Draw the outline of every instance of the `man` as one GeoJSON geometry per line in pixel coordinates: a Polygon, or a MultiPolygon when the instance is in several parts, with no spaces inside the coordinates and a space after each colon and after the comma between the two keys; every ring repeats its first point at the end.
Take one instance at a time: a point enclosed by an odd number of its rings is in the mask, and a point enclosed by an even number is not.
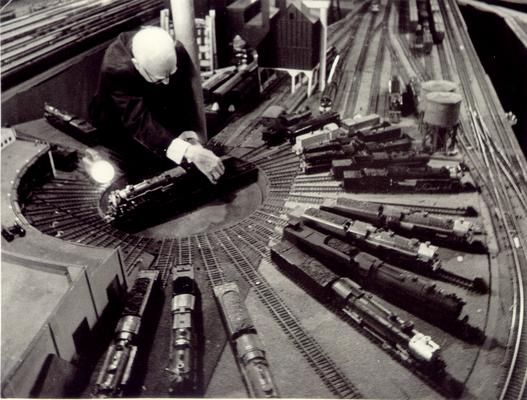
{"type": "Polygon", "coordinates": [[[212,183],[216,183],[224,171],[224,166],[219,158],[200,144],[205,138],[199,127],[199,120],[196,103],[193,98],[190,78],[194,72],[188,55],[181,43],[175,43],[167,32],[157,27],[147,27],[135,32],[122,33],[108,48],[103,59],[99,87],[90,108],[90,116],[94,125],[103,130],[105,143],[137,163],[146,163],[169,159],[178,164],[186,161],[195,165],[212,183]]]}

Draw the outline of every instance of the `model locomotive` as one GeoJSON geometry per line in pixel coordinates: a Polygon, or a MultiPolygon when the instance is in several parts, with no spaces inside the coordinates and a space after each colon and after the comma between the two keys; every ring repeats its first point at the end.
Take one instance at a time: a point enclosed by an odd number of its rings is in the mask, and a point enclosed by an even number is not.
{"type": "Polygon", "coordinates": [[[225,283],[225,284],[214,286],[214,293],[222,313],[228,337],[234,350],[235,356],[243,376],[250,397],[265,398],[274,398],[279,397],[277,389],[273,380],[262,343],[261,343],[257,332],[240,295],[237,285],[234,283],[225,283]]]}
{"type": "Polygon", "coordinates": [[[125,395],[129,384],[138,350],[138,340],[141,330],[141,322],[154,285],[157,279],[158,271],[152,270],[143,270],[139,272],[138,277],[135,282],[125,301],[125,306],[115,332],[114,340],[107,351],[101,368],[96,381],[95,394],[98,397],[116,397],[125,395]]]}
{"type": "Polygon", "coordinates": [[[382,305],[374,296],[363,290],[361,286],[350,279],[334,273],[323,264],[297,248],[289,242],[283,241],[272,246],[271,253],[272,260],[279,266],[290,274],[297,276],[307,286],[312,287],[314,292],[322,290],[328,296],[359,326],[374,337],[386,350],[395,355],[402,361],[422,366],[427,370],[436,373],[444,367],[440,354],[440,346],[432,340],[430,336],[426,336],[415,329],[413,323],[402,319],[382,305]]]}
{"type": "Polygon", "coordinates": [[[446,293],[437,287],[432,281],[384,262],[378,258],[330,234],[326,234],[313,229],[298,221],[294,221],[284,228],[284,238],[321,261],[329,263],[336,272],[349,277],[358,282],[368,290],[373,291],[415,312],[428,317],[433,316],[451,321],[456,320],[459,316],[465,303],[462,299],[452,293],[446,293]]]}
{"type": "Polygon", "coordinates": [[[321,210],[329,211],[350,218],[358,218],[371,223],[380,228],[393,230],[398,233],[422,237],[435,243],[483,252],[487,250],[485,243],[478,237],[474,223],[463,218],[456,218],[433,215],[427,212],[419,211],[411,211],[405,208],[373,203],[346,198],[338,198],[334,205],[321,205],[321,210]]]}
{"type": "Polygon", "coordinates": [[[136,226],[154,221],[158,219],[167,217],[167,210],[174,210],[171,212],[180,212],[191,206],[235,189],[253,182],[258,178],[257,168],[252,164],[235,158],[229,157],[222,160],[226,170],[216,185],[211,184],[205,176],[192,165],[186,168],[177,167],[154,177],[133,185],[128,185],[124,188],[115,190],[108,195],[105,213],[105,219],[109,222],[132,223],[136,226]]]}
{"type": "Polygon", "coordinates": [[[196,393],[197,387],[197,357],[195,313],[199,310],[196,310],[196,299],[197,289],[194,277],[194,269],[192,265],[178,265],[172,268],[172,293],[173,293],[171,310],[172,316],[172,322],[169,364],[166,370],[169,373],[171,382],[169,390],[171,394],[179,396],[188,396],[196,393]]]}

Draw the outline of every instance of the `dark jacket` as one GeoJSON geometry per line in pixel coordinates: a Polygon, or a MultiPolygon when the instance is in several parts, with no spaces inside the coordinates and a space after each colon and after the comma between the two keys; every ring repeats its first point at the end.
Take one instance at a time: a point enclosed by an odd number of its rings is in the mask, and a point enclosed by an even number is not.
{"type": "Polygon", "coordinates": [[[188,54],[180,42],[176,42],[177,70],[170,78],[169,84],[153,84],[146,81],[135,68],[132,62],[131,42],[135,32],[126,32],[120,34],[114,42],[107,48],[102,64],[98,90],[90,106],[90,117],[93,124],[103,132],[105,142],[115,148],[130,146],[138,143],[163,159],[166,150],[172,140],[185,130],[198,130],[198,114],[191,87],[192,65],[188,54]]]}

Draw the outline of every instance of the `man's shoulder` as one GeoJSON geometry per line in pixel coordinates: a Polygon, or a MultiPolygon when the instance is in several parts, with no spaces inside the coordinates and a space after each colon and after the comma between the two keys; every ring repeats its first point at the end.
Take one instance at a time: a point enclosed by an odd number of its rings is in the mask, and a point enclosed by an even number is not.
{"type": "Polygon", "coordinates": [[[136,31],[132,31],[130,32],[126,32],[120,33],[117,37],[108,47],[105,53],[102,68],[106,73],[115,74],[124,73],[133,71],[133,65],[131,61],[132,58],[131,45],[132,38],[136,31]]]}

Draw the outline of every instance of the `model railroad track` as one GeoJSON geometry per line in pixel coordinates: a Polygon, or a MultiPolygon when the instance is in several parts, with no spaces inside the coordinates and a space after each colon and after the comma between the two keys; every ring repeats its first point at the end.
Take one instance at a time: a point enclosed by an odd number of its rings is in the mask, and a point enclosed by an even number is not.
{"type": "MultiPolygon", "coordinates": [[[[478,56],[473,46],[469,45],[465,50],[473,58],[478,61],[473,63],[473,67],[476,71],[474,78],[483,89],[482,94],[488,107],[495,112],[489,113],[489,118],[495,126],[497,135],[493,140],[493,144],[497,152],[506,159],[510,160],[510,166],[509,170],[520,182],[520,187],[527,187],[527,166],[519,145],[512,134],[499,134],[502,132],[510,131],[510,126],[501,112],[502,108],[499,98],[495,93],[493,88],[489,81],[485,71],[479,60],[478,56]],[[501,149],[497,148],[496,138],[501,143],[501,149]]],[[[449,2],[455,22],[456,26],[465,26],[464,20],[456,3],[449,2]]],[[[463,28],[460,32],[461,37],[468,43],[471,43],[467,30],[463,28]]]]}
{"type": "Polygon", "coordinates": [[[2,61],[3,79],[8,78],[13,74],[28,66],[33,65],[43,60],[48,59],[106,32],[113,31],[119,26],[124,27],[126,23],[154,17],[156,12],[161,8],[162,2],[158,0],[140,0],[128,1],[120,0],[101,5],[100,1],[85,1],[73,3],[54,9],[41,11],[20,21],[16,19],[11,22],[3,23],[1,31],[2,41],[2,61]]]}
{"type": "MultiPolygon", "coordinates": [[[[347,37],[343,42],[342,46],[335,46],[339,52],[340,56],[339,64],[343,66],[337,69],[333,78],[337,85],[337,89],[333,100],[332,109],[335,110],[340,110],[343,97],[345,96],[345,90],[348,84],[342,85],[342,91],[340,88],[343,75],[349,72],[345,67],[350,61],[349,55],[354,44],[359,29],[363,22],[364,18],[359,21],[351,20],[353,21],[346,25],[347,29],[346,31],[347,37]]],[[[368,4],[367,2],[364,6],[368,4]]]]}
{"type": "Polygon", "coordinates": [[[445,43],[441,41],[441,43],[436,45],[439,60],[442,71],[442,75],[443,79],[452,81],[452,74],[449,67],[449,62],[446,53],[445,47],[445,43]]]}
{"type": "Polygon", "coordinates": [[[447,283],[451,284],[476,293],[481,293],[481,289],[478,288],[476,283],[475,283],[474,279],[467,278],[443,269],[436,272],[434,279],[440,280],[447,283]]]}
{"type": "Polygon", "coordinates": [[[435,74],[433,66],[433,57],[432,55],[434,51],[435,50],[433,49],[438,47],[434,44],[430,53],[426,54],[424,54],[424,68],[426,75],[430,79],[437,79],[437,77],[435,77],[435,74]]]}
{"type": "MultiPolygon", "coordinates": [[[[478,61],[471,64],[477,73],[472,76],[472,81],[476,81],[482,89],[481,94],[487,107],[494,112],[487,113],[488,117],[486,123],[494,125],[495,129],[495,135],[491,138],[487,135],[491,141],[490,144],[500,160],[497,166],[502,170],[510,184],[516,187],[514,190],[523,205],[527,204],[527,194],[524,188],[527,187],[527,166],[517,142],[512,134],[502,134],[500,133],[510,131],[510,125],[504,118],[501,105],[496,95],[492,96],[494,89],[489,83],[487,76],[480,62],[478,61]]],[[[464,22],[457,5],[451,3],[450,7],[454,19],[454,23],[458,26],[464,26],[464,22]]],[[[472,46],[467,46],[465,53],[469,55],[471,59],[478,60],[477,54],[472,46]]],[[[465,42],[470,43],[470,38],[466,30],[460,30],[459,34],[465,42]]],[[[477,101],[471,96],[474,105],[473,109],[477,110],[477,101]]],[[[483,133],[486,134],[487,129],[483,129],[483,133]]],[[[482,123],[485,123],[482,118],[482,123]]]]}
{"type": "Polygon", "coordinates": [[[219,231],[214,235],[219,246],[228,257],[239,273],[254,290],[259,300],[264,304],[275,320],[295,346],[331,392],[341,398],[361,398],[360,392],[340,370],[336,364],[327,356],[321,347],[316,341],[305,329],[297,318],[279,295],[251,263],[244,254],[233,242],[231,238],[225,232],[219,231]]]}
{"type": "Polygon", "coordinates": [[[405,67],[401,64],[394,46],[393,40],[391,37],[391,33],[389,33],[388,37],[387,50],[389,51],[393,74],[400,76],[404,82],[408,82],[411,76],[405,67]]]}
{"type": "Polygon", "coordinates": [[[277,151],[270,156],[268,156],[249,161],[263,169],[272,169],[276,165],[287,165],[291,164],[295,165],[298,164],[298,159],[296,155],[292,153],[290,149],[282,149],[277,151]]]}
{"type": "Polygon", "coordinates": [[[386,5],[386,7],[381,25],[381,35],[374,64],[372,80],[370,90],[370,99],[368,107],[368,114],[377,113],[379,106],[380,97],[384,95],[380,94],[381,80],[382,67],[384,61],[388,31],[389,27],[388,24],[393,2],[389,0],[386,5]]]}
{"type": "Polygon", "coordinates": [[[216,256],[209,238],[210,235],[206,234],[200,234],[192,238],[192,240],[195,244],[195,245],[199,250],[201,257],[202,262],[207,274],[207,276],[212,287],[220,285],[226,283],[226,278],[223,270],[217,257],[216,256]]]}
{"type": "Polygon", "coordinates": [[[269,157],[273,154],[278,153],[284,151],[290,151],[290,146],[287,144],[282,144],[278,146],[274,147],[270,147],[266,144],[262,144],[262,145],[254,148],[245,153],[241,157],[245,160],[251,162],[257,159],[262,159],[265,157],[269,157]]]}
{"type": "Polygon", "coordinates": [[[293,194],[288,197],[289,202],[290,201],[301,203],[308,203],[318,205],[316,204],[321,204],[326,200],[322,197],[312,196],[308,196],[296,194],[293,194]]]}
{"type": "Polygon", "coordinates": [[[304,185],[306,186],[298,185],[293,185],[290,192],[294,194],[315,193],[332,193],[336,194],[343,193],[342,187],[338,186],[322,186],[304,185]]]}
{"type": "MultiPolygon", "coordinates": [[[[467,84],[471,82],[477,82],[482,89],[481,94],[484,100],[485,105],[494,112],[487,113],[488,117],[487,123],[494,125],[496,134],[491,139],[491,144],[494,152],[496,152],[500,160],[498,166],[504,173],[507,180],[516,188],[514,189],[522,204],[527,204],[527,194],[523,188],[527,187],[527,166],[516,141],[513,135],[500,133],[510,131],[510,126],[505,120],[501,112],[502,108],[497,96],[492,96],[493,89],[486,77],[486,74],[481,64],[478,60],[477,54],[471,45],[465,49],[464,54],[469,56],[471,60],[476,60],[472,64],[472,68],[477,71],[473,76],[469,76],[463,71],[463,79],[467,78],[467,84]]],[[[457,26],[464,26],[464,22],[457,5],[451,3],[449,7],[454,20],[453,24],[457,26]]],[[[471,43],[467,32],[464,29],[458,30],[459,38],[467,43],[471,43]]],[[[477,101],[474,97],[471,91],[465,94],[469,99],[473,109],[478,110],[477,101]]],[[[459,49],[454,49],[460,54],[459,49]]],[[[443,3],[442,7],[447,7],[443,3]]],[[[450,20],[446,22],[452,24],[450,20]]]]}
{"type": "MultiPolygon", "coordinates": [[[[476,111],[485,106],[494,111],[499,108],[485,93],[489,88],[486,81],[479,82],[482,89],[485,104],[479,104],[477,99],[472,94],[472,76],[466,64],[477,65],[476,77],[481,67],[471,46],[466,46],[465,53],[461,52],[457,45],[463,37],[459,38],[455,35],[467,35],[463,28],[454,31],[454,26],[463,26],[463,22],[455,3],[448,0],[448,12],[446,3],[439,2],[444,16],[445,26],[454,54],[457,69],[469,108],[470,126],[464,121],[461,143],[475,170],[485,184],[483,192],[496,207],[497,216],[500,221],[494,223],[495,227],[502,226],[501,235],[497,235],[501,249],[509,249],[516,277],[513,294],[515,307],[512,318],[511,333],[512,343],[510,355],[510,365],[499,399],[524,399],[527,382],[527,330],[524,324],[526,320],[525,294],[527,283],[522,276],[527,273],[527,255],[521,235],[522,229],[518,217],[508,211],[516,208],[515,200],[521,201],[523,194],[516,189],[523,184],[519,181],[513,186],[507,184],[506,166],[503,165],[503,159],[509,158],[503,153],[501,163],[494,144],[489,143],[490,134],[486,131],[486,126],[476,111]],[[469,57],[466,62],[464,57],[469,57]],[[473,153],[477,153],[477,158],[473,153]]],[[[504,144],[513,140],[509,137],[502,118],[492,120],[496,134],[492,141],[497,140],[504,144]]],[[[508,167],[520,167],[524,164],[513,153],[513,158],[508,167]]],[[[515,179],[523,180],[524,174],[515,179]]]]}
{"type": "Polygon", "coordinates": [[[236,269],[244,279],[254,290],[259,300],[264,304],[278,324],[309,364],[332,393],[342,398],[359,398],[360,394],[348,379],[325,353],[315,339],[311,337],[281,298],[258,271],[238,245],[234,245],[234,240],[242,238],[248,246],[255,250],[261,245],[258,240],[237,228],[232,228],[214,233],[198,235],[192,238],[198,249],[210,283],[213,287],[227,282],[221,263],[222,258],[228,260],[236,269]]]}
{"type": "MultiPolygon", "coordinates": [[[[374,33],[374,28],[377,17],[375,13],[370,19],[366,32],[365,38],[362,45],[355,67],[352,71],[345,69],[345,73],[354,76],[347,82],[351,82],[345,91],[343,103],[337,102],[340,107],[340,114],[344,116],[353,115],[358,97],[359,88],[368,50],[374,33]]],[[[346,64],[350,63],[349,57],[347,57],[346,64]]]]}
{"type": "Polygon", "coordinates": [[[298,175],[295,180],[295,183],[311,183],[330,182],[334,182],[335,180],[334,176],[328,175],[321,176],[311,175],[298,175]]]}
{"type": "Polygon", "coordinates": [[[328,47],[335,46],[340,52],[345,47],[350,37],[350,26],[357,25],[357,17],[362,15],[368,10],[370,6],[369,2],[364,2],[364,4],[350,12],[343,18],[329,26],[328,31],[328,47]]]}
{"type": "Polygon", "coordinates": [[[159,271],[159,278],[161,281],[164,288],[170,280],[171,270],[177,261],[178,264],[183,264],[182,257],[179,256],[182,252],[182,244],[179,239],[171,238],[162,239],[162,240],[155,252],[156,256],[155,262],[151,265],[150,269],[155,269],[159,271]]]}
{"type": "Polygon", "coordinates": [[[111,248],[121,247],[125,269],[128,273],[136,266],[142,255],[151,244],[151,240],[140,236],[130,235],[117,230],[106,223],[98,213],[98,197],[100,197],[100,188],[95,188],[87,182],[77,182],[73,184],[71,190],[63,189],[64,181],[52,180],[51,183],[32,191],[31,196],[31,202],[25,204],[23,214],[30,224],[45,234],[73,242],[93,246],[111,248]]]}
{"type": "MultiPolygon", "coordinates": [[[[527,284],[523,277],[527,270],[527,254],[525,250],[523,240],[517,235],[520,230],[516,216],[506,210],[513,210],[515,206],[508,194],[509,190],[500,178],[491,169],[497,170],[496,160],[489,150],[489,145],[483,142],[481,133],[476,132],[482,151],[479,156],[484,158],[483,166],[476,157],[471,156],[471,162],[489,172],[479,172],[482,180],[486,181],[487,196],[492,198],[496,206],[497,216],[502,226],[501,231],[502,235],[497,236],[501,249],[510,249],[516,280],[513,293],[515,308],[512,318],[511,331],[515,333],[509,369],[501,394],[500,399],[523,399],[527,382],[527,333],[524,324],[526,320],[525,295],[527,284]]],[[[464,138],[464,148],[468,155],[472,148],[466,144],[468,140],[464,138]]],[[[499,226],[495,222],[493,226],[499,226]]]]}
{"type": "MultiPolygon", "coordinates": [[[[281,105],[291,101],[285,77],[281,77],[274,82],[272,86],[266,90],[274,90],[278,93],[272,96],[270,100],[266,101],[265,106],[262,105],[250,114],[252,118],[249,120],[245,119],[241,121],[239,119],[237,124],[231,125],[233,129],[229,127],[211,139],[211,143],[213,146],[219,143],[223,146],[231,146],[232,143],[242,144],[247,138],[255,134],[255,131],[261,130],[260,117],[269,106],[276,105],[281,105]]],[[[232,118],[234,119],[241,114],[239,113],[235,113],[232,118]]]]}
{"type": "Polygon", "coordinates": [[[410,65],[414,72],[421,81],[425,81],[431,79],[423,65],[417,60],[415,55],[412,51],[409,41],[402,31],[398,33],[400,34],[396,34],[396,39],[403,53],[402,55],[407,61],[410,65]]]}
{"type": "Polygon", "coordinates": [[[259,236],[252,231],[248,231],[244,229],[239,225],[237,225],[225,231],[229,234],[229,236],[237,240],[241,240],[246,246],[255,252],[260,256],[268,260],[270,259],[269,248],[262,240],[259,236]]]}
{"type": "Polygon", "coordinates": [[[402,50],[413,70],[421,81],[426,81],[431,79],[426,70],[424,66],[418,61],[413,53],[410,48],[410,44],[408,40],[400,35],[396,35],[399,43],[402,50]]]}

